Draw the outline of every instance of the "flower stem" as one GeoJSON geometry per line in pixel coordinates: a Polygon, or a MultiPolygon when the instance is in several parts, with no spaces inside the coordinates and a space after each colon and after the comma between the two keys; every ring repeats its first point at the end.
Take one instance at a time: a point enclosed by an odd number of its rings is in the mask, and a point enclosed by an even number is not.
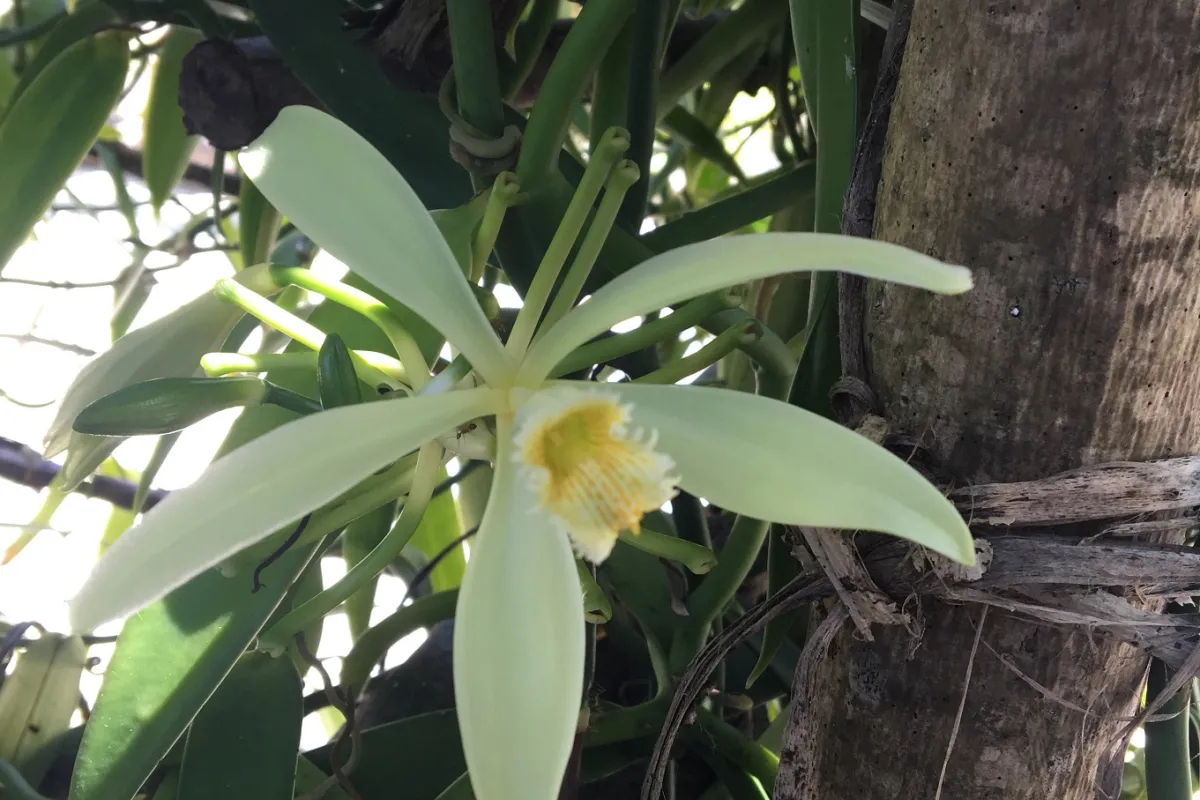
{"type": "Polygon", "coordinates": [[[664,384],[673,384],[689,376],[702,371],[750,341],[761,337],[763,326],[758,320],[750,319],[743,324],[731,326],[723,331],[693,354],[677,359],[658,370],[634,380],[633,383],[664,384]]]}
{"type": "Polygon", "coordinates": [[[567,272],[539,331],[547,331],[574,306],[616,219],[626,192],[638,179],[638,168],[632,161],[624,160],[614,170],[605,185],[605,192],[570,267],[567,272]]]}
{"type": "Polygon", "coordinates": [[[546,174],[553,169],[574,112],[587,87],[588,81],[611,44],[636,6],[636,0],[606,0],[584,5],[553,61],[539,90],[537,102],[529,115],[516,173],[522,185],[529,189],[537,190],[546,174]]]}
{"type": "Polygon", "coordinates": [[[378,327],[385,334],[395,350],[413,388],[420,388],[428,381],[429,369],[417,343],[395,314],[382,302],[363,291],[337,280],[322,278],[306,268],[277,266],[272,268],[272,274],[278,283],[292,284],[325,297],[360,314],[378,327]]]}
{"type": "Polygon", "coordinates": [[[408,497],[396,523],[380,543],[338,582],[285,615],[260,637],[259,648],[270,653],[282,653],[294,636],[314,620],[331,612],[368,581],[377,576],[401,551],[415,532],[437,485],[444,452],[440,444],[430,442],[421,448],[408,497]]]}
{"type": "MultiPolygon", "coordinates": [[[[318,350],[326,337],[324,332],[299,317],[284,310],[261,295],[228,279],[220,279],[212,290],[219,298],[239,308],[263,322],[313,350],[318,350]]],[[[372,385],[386,385],[393,388],[398,388],[394,379],[387,373],[359,358],[355,358],[355,365],[361,376],[372,385]]],[[[394,371],[398,372],[404,368],[399,362],[394,362],[394,371]]]]}
{"type": "Polygon", "coordinates": [[[356,693],[366,683],[372,669],[395,642],[412,632],[424,627],[428,627],[453,616],[458,594],[457,588],[417,599],[409,605],[402,606],[389,616],[367,630],[355,643],[342,663],[341,681],[356,693]]]}
{"type": "Polygon", "coordinates": [[[735,307],[733,296],[726,293],[714,293],[691,300],[672,313],[643,324],[631,331],[598,339],[577,349],[565,358],[552,371],[549,377],[556,378],[593,365],[606,363],[629,353],[635,352],[678,335],[689,328],[696,326],[715,313],[735,307]]]}
{"type": "Polygon", "coordinates": [[[471,284],[478,284],[483,278],[489,256],[493,250],[507,210],[514,202],[519,192],[520,188],[511,172],[502,172],[496,178],[491,188],[486,208],[471,249],[472,261],[469,278],[471,284]]]}
{"type": "Polygon", "coordinates": [[[644,528],[636,534],[626,530],[621,531],[619,535],[620,540],[642,551],[661,558],[679,562],[691,572],[698,575],[708,573],[717,563],[716,556],[711,549],[684,539],[644,528]]]}
{"type": "Polygon", "coordinates": [[[524,355],[556,281],[597,197],[603,187],[613,167],[629,145],[628,134],[620,129],[610,129],[603,136],[586,168],[583,176],[541,261],[509,337],[506,347],[517,360],[524,355]]]}

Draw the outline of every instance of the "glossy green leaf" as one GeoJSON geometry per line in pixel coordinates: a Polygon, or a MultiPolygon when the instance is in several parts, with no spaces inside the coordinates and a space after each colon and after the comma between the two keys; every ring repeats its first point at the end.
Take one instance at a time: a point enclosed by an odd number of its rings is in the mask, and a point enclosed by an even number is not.
{"type": "Polygon", "coordinates": [[[46,36],[40,40],[34,54],[21,74],[20,79],[9,101],[14,102],[30,85],[37,76],[65,50],[79,41],[90,37],[103,27],[118,22],[119,16],[108,4],[97,2],[80,2],[74,12],[62,16],[46,36]]]}
{"type": "Polygon", "coordinates": [[[941,491],[905,462],[864,437],[829,420],[778,400],[712,387],[639,385],[611,383],[610,388],[633,406],[632,419],[637,426],[658,432],[658,447],[675,460],[680,487],[723,508],[750,517],[795,525],[885,532],[920,544],[963,563],[974,564],[974,545],[965,522],[941,491]]]}
{"type": "MultiPolygon", "coordinates": [[[[385,504],[361,517],[346,528],[341,540],[343,558],[348,572],[361,561],[383,540],[395,521],[397,512],[397,502],[385,504]]],[[[357,642],[369,626],[371,615],[374,608],[375,591],[377,584],[377,578],[369,581],[349,598],[343,604],[352,639],[357,642]]]]}
{"type": "MultiPolygon", "coordinates": [[[[447,490],[434,497],[427,508],[420,525],[409,543],[429,559],[439,555],[462,534],[453,494],[447,490]]],[[[461,584],[466,566],[466,555],[460,543],[444,555],[430,573],[430,582],[433,592],[441,592],[456,588],[461,584]]],[[[443,480],[447,474],[443,471],[443,480]]]]}
{"type": "MultiPolygon", "coordinates": [[[[442,791],[463,773],[465,765],[459,740],[459,732],[454,710],[448,709],[419,715],[365,730],[362,736],[362,758],[354,773],[353,784],[364,800],[393,800],[397,795],[397,787],[403,787],[403,800],[435,800],[442,791]]],[[[305,754],[319,769],[329,774],[332,746],[328,745],[305,754]]],[[[349,756],[349,747],[344,745],[337,753],[342,763],[349,756]]]]}
{"type": "Polygon", "coordinates": [[[251,180],[243,174],[238,211],[239,249],[243,265],[248,266],[268,262],[275,247],[281,220],[280,214],[262,194],[251,180]]]}
{"type": "Polygon", "coordinates": [[[340,120],[312,108],[295,106],[284,109],[261,137],[239,155],[240,165],[272,203],[320,246],[365,279],[414,310],[457,346],[479,374],[493,383],[511,373],[508,358],[474,296],[442,234],[411,187],[368,142],[340,120]]]}
{"type": "Polygon", "coordinates": [[[534,380],[545,375],[570,352],[622,320],[655,311],[684,299],[773,275],[799,271],[842,271],[948,294],[958,294],[971,289],[971,273],[967,268],[949,265],[928,256],[885,242],[826,234],[796,233],[766,233],[747,237],[724,237],[681,247],[645,261],[596,291],[588,301],[576,307],[531,347],[521,368],[521,376],[534,380]]]}
{"type": "Polygon", "coordinates": [[[302,716],[302,686],[300,677],[290,659],[276,658],[260,653],[248,653],[241,658],[194,719],[189,732],[180,771],[178,800],[267,800],[271,798],[291,798],[294,789],[297,752],[299,748],[302,716]]]}
{"type": "MultiPolygon", "coordinates": [[[[262,573],[263,589],[253,595],[250,573],[229,580],[211,569],[130,619],[121,634],[112,663],[115,670],[102,685],[76,765],[71,800],[110,800],[133,795],[261,628],[308,560],[311,549],[292,550],[262,573]]],[[[373,324],[335,304],[327,303],[316,309],[309,321],[325,330],[338,332],[354,349],[386,349],[386,342],[373,324]]],[[[296,416],[276,406],[261,406],[245,412],[235,424],[221,451],[227,452],[296,416]]],[[[267,375],[274,381],[298,391],[316,394],[315,375],[294,372],[267,375]]]]}
{"type": "Polygon", "coordinates": [[[143,177],[149,191],[153,208],[157,213],[183,175],[199,137],[188,135],[183,124],[182,112],[179,105],[179,86],[182,61],[189,51],[205,37],[197,30],[173,25],[164,38],[158,51],[143,120],[143,177]]]}
{"type": "Polygon", "coordinates": [[[87,648],[79,637],[66,637],[54,634],[46,634],[28,645],[20,656],[16,667],[0,685],[0,760],[11,761],[28,781],[37,784],[50,766],[56,752],[52,746],[54,741],[68,730],[71,717],[77,707],[78,684],[85,664],[87,648]]]}
{"type": "Polygon", "coordinates": [[[0,186],[0,271],[50,205],[54,197],[88,151],[105,122],[121,90],[129,63],[128,35],[112,32],[78,42],[66,49],[38,75],[12,105],[0,125],[0,163],[5,164],[5,179],[0,186]]]}
{"type": "Polygon", "coordinates": [[[349,350],[339,335],[331,334],[326,337],[318,353],[317,370],[318,391],[322,406],[325,410],[360,403],[362,399],[359,382],[349,350]]]}
{"type": "Polygon", "coordinates": [[[259,404],[267,398],[267,386],[260,377],[234,377],[230,378],[158,378],[131,385],[103,397],[84,408],[75,419],[73,429],[80,433],[104,436],[128,436],[162,434],[178,431],[222,410],[259,404]]]}

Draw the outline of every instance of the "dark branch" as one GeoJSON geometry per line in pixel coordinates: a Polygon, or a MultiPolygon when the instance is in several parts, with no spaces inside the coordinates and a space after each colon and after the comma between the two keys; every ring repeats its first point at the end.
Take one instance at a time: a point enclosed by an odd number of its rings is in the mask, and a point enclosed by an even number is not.
{"type": "MultiPolygon", "coordinates": [[[[17,441],[0,437],[0,478],[37,490],[46,488],[61,469],[59,465],[43,459],[35,450],[17,441]]],[[[83,496],[101,499],[117,507],[131,510],[137,486],[132,481],[102,476],[97,476],[81,484],[75,491],[83,496]]],[[[145,502],[146,510],[152,507],[168,494],[165,490],[151,490],[145,502]]]]}

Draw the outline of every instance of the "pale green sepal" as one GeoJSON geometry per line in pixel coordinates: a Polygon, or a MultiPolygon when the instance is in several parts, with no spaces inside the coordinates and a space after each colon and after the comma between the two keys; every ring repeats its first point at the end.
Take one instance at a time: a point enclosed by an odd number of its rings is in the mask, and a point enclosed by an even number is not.
{"type": "Polygon", "coordinates": [[[498,455],[491,497],[471,553],[456,609],[454,637],[454,685],[459,726],[474,795],[479,800],[556,800],[572,745],[583,693],[584,619],[581,589],[570,544],[543,514],[536,513],[536,498],[518,481],[505,444],[498,455]]]}
{"type": "Polygon", "coordinates": [[[360,135],[339,120],[312,107],[294,106],[286,107],[260,137],[239,154],[239,164],[273,205],[318,245],[370,283],[412,309],[445,336],[490,383],[511,377],[511,365],[437,225],[403,177],[360,135]]]}
{"type": "MultiPolygon", "coordinates": [[[[209,291],[156,321],[121,336],[108,350],[96,356],[83,368],[67,390],[44,439],[45,456],[50,458],[68,448],[69,443],[79,439],[72,437],[72,425],[79,412],[96,400],[135,383],[156,378],[190,376],[198,372],[200,359],[205,353],[219,348],[243,312],[225,303],[209,291]]],[[[269,294],[276,290],[265,265],[245,270],[234,279],[259,293],[269,294]]]]}
{"type": "Polygon", "coordinates": [[[709,387],[609,384],[631,406],[634,426],[658,432],[658,449],[674,458],[682,489],[739,514],[792,525],[878,531],[908,539],[967,565],[974,564],[974,546],[966,523],[940,491],[906,463],[864,437],[829,420],[786,403],[746,393],[709,387]]]}
{"type": "Polygon", "coordinates": [[[493,390],[475,389],[431,397],[404,398],[344,407],[298,419],[255,439],[214,462],[190,488],[173,492],[146,514],[141,524],[129,530],[106,552],[70,604],[71,624],[76,631],[90,631],[103,622],[137,611],[203,571],[333,499],[384,466],[446,431],[493,410],[497,397],[493,390]]]}
{"type": "Polygon", "coordinates": [[[805,271],[840,271],[949,294],[960,294],[972,288],[971,272],[964,267],[952,266],[909,249],[879,241],[832,234],[773,232],[747,236],[724,237],[687,245],[649,259],[608,283],[580,306],[576,307],[535,343],[520,370],[523,383],[539,381],[570,352],[621,321],[655,311],[682,300],[778,274],[805,271]]]}

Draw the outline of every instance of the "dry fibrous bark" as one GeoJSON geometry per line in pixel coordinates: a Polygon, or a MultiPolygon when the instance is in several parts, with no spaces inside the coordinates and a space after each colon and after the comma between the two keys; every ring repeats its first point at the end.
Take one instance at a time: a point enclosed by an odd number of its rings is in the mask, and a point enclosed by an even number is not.
{"type": "MultiPolygon", "coordinates": [[[[1199,375],[1191,363],[1200,331],[1195,304],[1200,288],[1200,253],[1194,221],[1200,211],[1200,99],[1191,87],[1200,85],[1200,9],[1182,0],[1087,4],[1064,0],[1013,0],[1003,3],[915,0],[877,184],[869,168],[855,172],[874,235],[974,269],[977,287],[963,298],[943,298],[881,283],[842,298],[847,363],[872,388],[892,428],[916,436],[981,521],[1005,522],[1004,513],[1056,526],[1010,542],[985,526],[976,532],[993,546],[993,563],[980,582],[995,581],[999,565],[1028,571],[1022,592],[962,586],[941,596],[922,594],[913,626],[876,626],[870,643],[845,626],[821,663],[806,718],[790,722],[797,734],[815,726],[822,733],[803,756],[786,736],[776,799],[925,797],[1077,800],[1117,796],[1128,721],[1136,710],[1150,648],[1179,666],[1186,662],[1195,619],[1156,616],[1163,599],[1188,582],[1190,552],[1103,540],[1104,553],[1071,543],[1104,531],[1103,526],[1075,524],[1081,510],[1100,502],[1133,515],[1143,509],[1122,500],[1108,476],[1064,477],[1053,502],[1032,495],[998,513],[991,503],[1019,499],[1024,490],[1011,484],[1103,462],[1133,462],[1200,454],[1200,418],[1193,409],[1199,375]],[[1093,584],[1066,589],[1042,562],[1029,559],[1039,535],[1045,547],[1065,547],[1055,569],[1095,572],[1093,584]],[[955,729],[982,603],[992,609],[975,655],[959,726],[955,729]],[[1093,625],[1105,617],[1125,615],[1124,624],[1093,625]],[[1161,635],[1181,646],[1157,647],[1161,635]]],[[[1155,544],[1179,544],[1187,527],[1162,511],[1108,527],[1155,544]]],[[[1181,510],[1194,504],[1190,479],[1159,490],[1181,510]]],[[[1117,465],[1113,473],[1137,483],[1138,466],[1117,465]]],[[[898,588],[875,575],[885,592],[898,588]]]]}

